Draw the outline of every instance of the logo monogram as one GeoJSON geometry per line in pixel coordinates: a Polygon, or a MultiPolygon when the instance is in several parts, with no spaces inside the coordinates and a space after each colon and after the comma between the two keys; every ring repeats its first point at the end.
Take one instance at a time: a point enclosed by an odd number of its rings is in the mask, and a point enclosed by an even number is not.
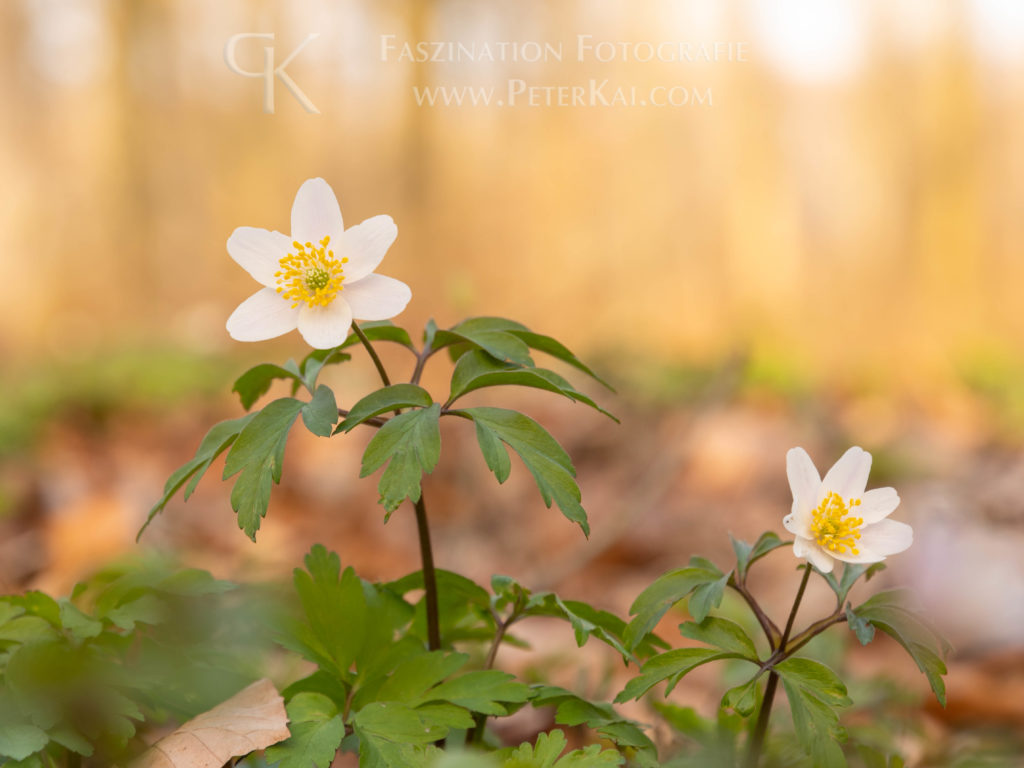
{"type": "Polygon", "coordinates": [[[263,113],[275,114],[275,77],[279,80],[298,101],[307,112],[319,115],[319,110],[286,72],[286,68],[310,41],[318,37],[320,33],[310,33],[290,54],[283,62],[275,67],[275,50],[273,45],[264,46],[263,70],[258,72],[245,71],[238,65],[235,55],[239,41],[250,38],[274,41],[275,33],[239,33],[230,37],[225,45],[224,54],[225,63],[232,72],[247,77],[262,78],[264,82],[263,95],[263,113]]]}

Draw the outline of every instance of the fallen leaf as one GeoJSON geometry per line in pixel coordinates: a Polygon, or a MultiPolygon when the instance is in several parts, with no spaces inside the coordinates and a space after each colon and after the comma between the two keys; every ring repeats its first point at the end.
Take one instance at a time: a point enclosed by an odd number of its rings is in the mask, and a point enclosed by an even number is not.
{"type": "Polygon", "coordinates": [[[171,734],[157,742],[137,759],[130,764],[130,768],[220,768],[232,758],[248,754],[284,740],[290,736],[283,699],[269,679],[261,679],[212,709],[188,721],[171,734]]]}

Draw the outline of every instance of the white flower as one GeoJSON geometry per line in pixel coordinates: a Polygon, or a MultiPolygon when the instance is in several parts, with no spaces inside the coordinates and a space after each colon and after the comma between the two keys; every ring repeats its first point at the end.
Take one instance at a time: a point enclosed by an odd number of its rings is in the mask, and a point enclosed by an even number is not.
{"type": "Polygon", "coordinates": [[[836,560],[852,563],[872,563],[884,560],[886,556],[905,551],[913,542],[912,528],[907,524],[886,519],[899,505],[899,497],[894,488],[865,490],[871,465],[871,455],[858,447],[852,447],[835,463],[822,480],[808,453],[801,448],[792,448],[787,455],[787,473],[794,500],[791,513],[782,520],[785,528],[795,535],[794,554],[800,558],[806,558],[823,573],[830,573],[836,560]]]}
{"type": "Polygon", "coordinates": [[[227,320],[227,331],[238,341],[262,341],[297,329],[311,347],[325,349],[340,345],[347,336],[353,319],[378,320],[390,319],[403,311],[412,296],[409,287],[400,281],[373,273],[397,235],[397,228],[390,216],[377,215],[345,231],[338,202],[330,186],[321,178],[308,179],[297,192],[291,212],[291,237],[275,231],[239,226],[226,242],[229,255],[265,287],[244,301],[227,320]]]}

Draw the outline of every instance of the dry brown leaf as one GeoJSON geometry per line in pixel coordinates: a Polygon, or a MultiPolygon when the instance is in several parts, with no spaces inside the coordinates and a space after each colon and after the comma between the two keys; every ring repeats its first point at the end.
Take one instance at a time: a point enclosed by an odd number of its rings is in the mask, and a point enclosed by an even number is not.
{"type": "Polygon", "coordinates": [[[170,735],[160,740],[131,764],[129,768],[220,768],[232,758],[244,755],[282,741],[290,736],[283,699],[269,679],[261,679],[212,709],[185,723],[170,735]]]}

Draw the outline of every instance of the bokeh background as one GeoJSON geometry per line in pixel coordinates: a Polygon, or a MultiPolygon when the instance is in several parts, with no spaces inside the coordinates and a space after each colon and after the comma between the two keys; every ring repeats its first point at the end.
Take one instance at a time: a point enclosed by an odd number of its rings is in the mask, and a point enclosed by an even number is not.
{"type": "MultiPolygon", "coordinates": [[[[236,225],[288,230],[290,202],[303,179],[321,175],[333,185],[349,225],[381,212],[393,215],[400,233],[381,270],[412,285],[415,298],[399,321],[414,330],[431,316],[444,326],[473,313],[509,316],[563,340],[615,383],[619,394],[599,393],[623,425],[528,392],[516,402],[550,426],[575,458],[595,533],[590,541],[540,502],[520,465],[505,488],[494,487],[466,432],[445,430],[445,460],[429,484],[440,564],[482,580],[498,569],[624,613],[645,582],[697,552],[728,558],[727,530],[746,538],[779,524],[789,504],[783,453],[803,444],[824,469],[851,443],[875,454],[874,484],[898,486],[917,541],[876,583],[912,585],[938,625],[957,643],[948,711],[927,710],[911,755],[953,754],[980,739],[977,723],[1019,736],[1024,726],[1024,314],[1024,6],[1014,0],[807,0],[496,2],[8,0],[0,5],[0,387],[0,587],[63,590],[105,562],[140,552],[133,538],[169,471],[187,459],[210,422],[240,413],[227,391],[244,364],[305,354],[299,336],[248,346],[229,340],[223,321],[255,285],[228,257],[223,244],[236,225]],[[501,94],[509,81],[570,86],[608,78],[612,87],[679,86],[711,97],[682,107],[422,106],[414,88],[495,88],[501,94]],[[263,112],[262,83],[230,71],[223,54],[230,36],[272,32],[277,63],[315,32],[286,70],[320,111],[311,115],[277,82],[274,114],[263,112]],[[385,34],[402,43],[538,42],[563,47],[562,61],[410,62],[381,51],[385,34]],[[598,41],[726,43],[745,60],[655,62],[578,60],[578,35],[598,41]]],[[[384,528],[372,480],[354,480],[365,435],[330,442],[296,434],[261,539],[254,548],[235,527],[223,488],[212,474],[189,503],[174,501],[143,542],[226,577],[286,575],[313,541],[323,540],[368,577],[390,578],[417,567],[414,528],[404,512],[384,528]]],[[[343,405],[374,386],[372,367],[358,360],[328,375],[343,405]]],[[[781,608],[791,599],[793,561],[780,553],[763,571],[763,594],[781,608]]],[[[907,663],[874,646],[853,656],[867,672],[898,673],[907,663]]],[[[265,41],[239,42],[237,63],[258,71],[265,41]]],[[[568,632],[533,637],[542,657],[572,646],[568,632]]],[[[444,363],[438,362],[427,383],[444,388],[444,363]]],[[[904,684],[917,691],[924,683],[911,669],[904,684]]],[[[388,365],[411,364],[390,350],[388,365]]]]}

